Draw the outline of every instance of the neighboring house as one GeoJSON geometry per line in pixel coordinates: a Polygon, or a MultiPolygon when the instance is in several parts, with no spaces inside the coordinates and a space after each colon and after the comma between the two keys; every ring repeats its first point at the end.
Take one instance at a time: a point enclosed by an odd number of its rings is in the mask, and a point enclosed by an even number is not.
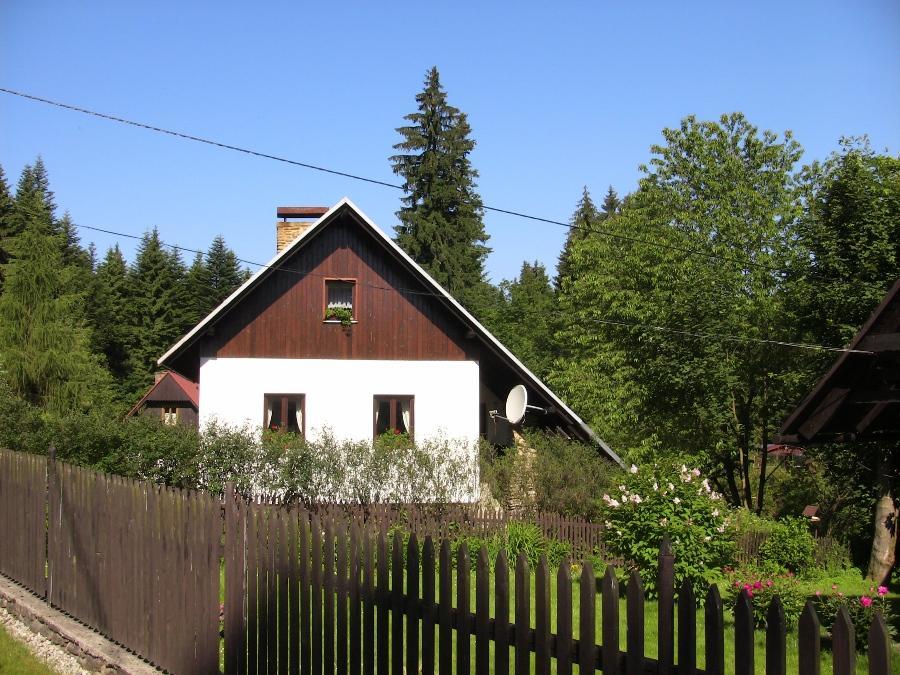
{"type": "Polygon", "coordinates": [[[339,439],[366,440],[388,431],[404,432],[417,439],[441,436],[474,446],[480,434],[499,444],[513,440],[508,423],[491,415],[493,409],[503,414],[507,393],[517,384],[525,384],[530,403],[547,411],[529,414],[528,423],[560,431],[568,437],[596,445],[613,460],[620,460],[590,428],[346,197],[333,207],[290,207],[278,208],[277,255],[159,359],[159,364],[200,383],[199,421],[202,427],[212,420],[234,425],[250,424],[288,430],[313,438],[328,427],[339,439]]]}
{"type": "Polygon", "coordinates": [[[898,524],[900,520],[900,452],[896,452],[900,444],[900,279],[898,279],[883,300],[840,356],[783,424],[778,435],[778,441],[803,444],[863,442],[879,448],[877,466],[873,467],[877,482],[872,551],[867,575],[878,584],[886,584],[900,551],[898,524]]]}
{"type": "Polygon", "coordinates": [[[197,383],[171,371],[157,373],[154,383],[147,392],[133,408],[129,411],[126,417],[138,415],[159,418],[164,424],[171,425],[180,424],[186,426],[198,427],[199,391],[197,383]]]}

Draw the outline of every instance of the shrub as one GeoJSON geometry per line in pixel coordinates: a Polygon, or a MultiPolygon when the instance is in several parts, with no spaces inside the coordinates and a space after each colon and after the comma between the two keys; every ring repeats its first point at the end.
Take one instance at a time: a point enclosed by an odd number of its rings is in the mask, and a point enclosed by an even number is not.
{"type": "Polygon", "coordinates": [[[730,534],[729,512],[721,496],[710,487],[708,480],[701,479],[699,470],[671,465],[652,465],[640,469],[633,465],[614,495],[604,495],[605,543],[610,552],[624,559],[628,568],[637,568],[646,591],[651,597],[656,595],[659,547],[664,536],[669,535],[675,557],[674,566],[676,587],[689,578],[697,589],[718,577],[719,571],[732,557],[733,545],[730,534]]]}
{"type": "Polygon", "coordinates": [[[759,553],[762,561],[774,568],[799,574],[804,573],[814,567],[816,547],[815,541],[810,533],[806,522],[800,518],[785,518],[773,527],[766,540],[761,544],[759,553]]]}
{"type": "Polygon", "coordinates": [[[854,627],[857,649],[868,650],[868,635],[871,624],[877,611],[882,613],[888,626],[893,626],[892,611],[886,597],[888,590],[885,586],[870,587],[868,594],[860,596],[848,595],[842,592],[837,584],[831,584],[830,592],[818,590],[815,593],[816,608],[822,626],[831,633],[838,612],[842,607],[846,609],[854,627]]]}
{"type": "Polygon", "coordinates": [[[747,568],[728,574],[728,592],[727,601],[733,610],[739,594],[746,589],[751,599],[755,627],[765,627],[769,606],[774,597],[778,596],[782,603],[787,628],[791,630],[795,629],[806,602],[806,594],[796,577],[791,574],[769,574],[763,571],[747,568]]]}
{"type": "Polygon", "coordinates": [[[537,526],[530,523],[516,522],[511,522],[507,524],[506,535],[506,550],[510,563],[514,565],[520,553],[524,554],[530,565],[534,567],[540,558],[546,551],[546,541],[544,535],[537,526]]]}

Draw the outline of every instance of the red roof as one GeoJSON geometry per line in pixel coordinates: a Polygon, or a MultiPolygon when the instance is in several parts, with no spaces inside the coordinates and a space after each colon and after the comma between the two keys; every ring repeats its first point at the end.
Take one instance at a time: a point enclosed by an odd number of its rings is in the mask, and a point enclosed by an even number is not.
{"type": "Polygon", "coordinates": [[[168,371],[156,381],[128,413],[126,417],[134,415],[144,403],[154,398],[154,394],[159,390],[166,391],[162,397],[166,400],[183,400],[189,402],[195,409],[199,410],[199,384],[173,371],[168,371]]]}

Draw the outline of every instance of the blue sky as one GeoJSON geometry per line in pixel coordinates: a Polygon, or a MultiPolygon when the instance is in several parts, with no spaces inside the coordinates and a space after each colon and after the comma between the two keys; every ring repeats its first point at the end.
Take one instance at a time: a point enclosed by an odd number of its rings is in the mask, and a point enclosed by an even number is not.
{"type": "MultiPolygon", "coordinates": [[[[388,160],[404,114],[412,111],[427,68],[437,65],[450,101],[468,114],[477,146],[472,156],[485,204],[567,221],[585,184],[599,201],[610,183],[622,194],[633,190],[661,130],[691,113],[705,119],[740,110],[758,127],[793,132],[806,151],[804,161],[827,157],[843,135],[868,134],[876,150],[900,150],[900,5],[896,1],[563,3],[451,3],[452,11],[436,3],[284,3],[164,2],[146,3],[7,0],[0,4],[0,86],[265,152],[395,183],[388,160]]],[[[158,225],[164,240],[203,250],[219,232],[242,258],[263,262],[273,254],[276,205],[332,204],[346,194],[389,233],[396,221],[399,192],[196,144],[0,94],[0,163],[13,184],[24,164],[42,154],[59,204],[77,223],[137,234],[158,225]]],[[[552,270],[565,235],[565,229],[488,212],[484,217],[493,250],[486,267],[493,281],[516,276],[523,260],[541,260],[552,270]]],[[[82,230],[103,251],[115,238],[82,230]]],[[[120,240],[127,257],[133,257],[134,242],[120,240]]]]}

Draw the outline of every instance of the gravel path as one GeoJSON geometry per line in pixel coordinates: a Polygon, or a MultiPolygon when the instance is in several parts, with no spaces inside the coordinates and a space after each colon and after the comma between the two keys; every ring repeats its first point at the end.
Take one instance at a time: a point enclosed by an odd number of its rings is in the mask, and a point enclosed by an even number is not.
{"type": "Polygon", "coordinates": [[[32,631],[16,617],[0,607],[0,623],[11,637],[24,644],[34,656],[55,672],[61,675],[89,675],[89,671],[82,668],[78,662],[72,655],[43,636],[32,631]]]}

